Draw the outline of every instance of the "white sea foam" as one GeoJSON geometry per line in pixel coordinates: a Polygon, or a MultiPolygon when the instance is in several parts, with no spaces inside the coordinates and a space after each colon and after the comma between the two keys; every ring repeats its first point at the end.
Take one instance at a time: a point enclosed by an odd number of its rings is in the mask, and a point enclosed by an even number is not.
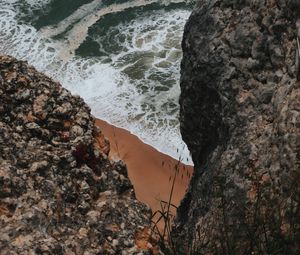
{"type": "MultiPolygon", "coordinates": [[[[50,0],[25,0],[26,3],[33,9],[40,9],[44,7],[52,1],[50,0]]],[[[17,2],[17,0],[14,0],[14,2],[17,2]]]]}
{"type": "MultiPolygon", "coordinates": [[[[69,59],[61,58],[61,49],[65,46],[62,42],[53,40],[29,25],[17,23],[15,7],[17,1],[0,0],[0,53],[9,54],[27,61],[41,71],[60,81],[66,88],[83,97],[90,106],[94,115],[120,127],[126,128],[138,136],[145,142],[153,146],[159,150],[176,158],[180,157],[184,163],[192,164],[188,151],[180,136],[178,121],[178,111],[174,113],[172,102],[178,108],[179,87],[178,83],[166,91],[156,91],[155,80],[151,80],[150,76],[158,72],[168,75],[169,79],[179,80],[179,57],[175,54],[181,54],[177,43],[171,42],[180,40],[179,36],[182,32],[183,26],[189,14],[188,11],[179,10],[167,12],[162,11],[154,12],[145,17],[141,17],[127,24],[120,24],[116,29],[132,38],[122,42],[127,51],[109,55],[112,61],[108,63],[104,63],[101,58],[87,58],[73,57],[69,59]],[[135,52],[142,54],[146,52],[158,52],[148,58],[143,58],[143,65],[147,65],[147,69],[144,73],[144,77],[140,79],[134,79],[126,74],[126,68],[134,68],[134,63],[127,63],[126,58],[135,52]],[[144,83],[146,85],[149,93],[143,93],[141,88],[144,83]],[[167,114],[168,109],[171,113],[167,114]]],[[[43,7],[47,1],[36,1],[26,0],[35,4],[33,8],[43,7]]]]}
{"type": "Polygon", "coordinates": [[[61,55],[60,57],[66,60],[74,56],[75,51],[82,43],[85,40],[88,33],[88,28],[95,24],[100,18],[108,14],[122,12],[128,9],[140,7],[150,5],[154,3],[160,3],[166,5],[173,3],[178,3],[185,2],[182,0],[168,0],[164,1],[158,0],[136,0],[130,1],[123,3],[117,4],[113,4],[99,8],[103,0],[95,0],[90,3],[84,5],[79,8],[71,15],[57,24],[48,26],[41,29],[40,32],[48,37],[52,37],[60,34],[66,31],[73,23],[77,22],[67,34],[63,42],[63,47],[61,47],[61,55]]]}

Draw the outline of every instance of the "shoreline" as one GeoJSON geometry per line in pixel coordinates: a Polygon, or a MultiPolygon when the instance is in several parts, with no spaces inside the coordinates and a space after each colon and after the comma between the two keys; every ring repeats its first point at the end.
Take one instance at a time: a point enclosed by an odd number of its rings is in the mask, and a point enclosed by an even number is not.
{"type": "MultiPolygon", "coordinates": [[[[171,203],[177,207],[184,196],[193,172],[193,166],[185,165],[170,156],[160,152],[151,146],[142,142],[139,138],[123,128],[116,127],[100,119],[96,119],[96,125],[99,126],[103,134],[110,142],[110,151],[109,155],[110,159],[116,161],[122,159],[127,166],[129,178],[133,185],[136,196],[138,200],[150,206],[153,213],[161,209],[161,205],[160,201],[169,201],[172,184],[175,173],[175,169],[179,169],[176,178],[171,203]]],[[[174,216],[176,212],[175,208],[171,207],[171,212],[174,216]]],[[[160,221],[158,225],[161,230],[163,225],[160,221]]]]}

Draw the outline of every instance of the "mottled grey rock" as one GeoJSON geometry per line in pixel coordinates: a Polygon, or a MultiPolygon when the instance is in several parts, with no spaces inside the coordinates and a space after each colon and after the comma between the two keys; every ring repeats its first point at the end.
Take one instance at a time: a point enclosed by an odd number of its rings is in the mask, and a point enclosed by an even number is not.
{"type": "Polygon", "coordinates": [[[188,191],[179,208],[172,235],[179,253],[216,254],[300,254],[300,209],[299,205],[300,189],[300,86],[296,79],[296,68],[295,61],[297,29],[295,25],[299,15],[300,1],[281,1],[273,0],[255,1],[251,0],[223,1],[199,0],[186,25],[183,40],[183,58],[181,66],[181,77],[180,118],[182,135],[190,150],[195,164],[195,171],[188,191]]]}
{"type": "MultiPolygon", "coordinates": [[[[136,236],[141,230],[150,228],[150,209],[136,200],[132,186],[128,178],[126,166],[122,163],[111,163],[106,154],[110,150],[101,151],[101,146],[97,146],[98,136],[105,141],[99,129],[95,125],[95,119],[90,113],[90,109],[80,97],[74,97],[58,83],[39,73],[25,62],[6,56],[0,56],[0,183],[0,255],[13,254],[120,254],[124,252],[128,254],[149,254],[150,248],[139,246],[136,236]]],[[[154,241],[149,236],[149,242],[154,241]]]]}

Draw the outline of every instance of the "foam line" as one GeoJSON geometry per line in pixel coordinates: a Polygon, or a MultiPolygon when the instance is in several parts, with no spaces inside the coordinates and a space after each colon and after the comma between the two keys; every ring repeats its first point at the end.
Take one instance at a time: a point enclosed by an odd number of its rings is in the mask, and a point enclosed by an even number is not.
{"type": "Polygon", "coordinates": [[[88,4],[81,6],[80,8],[67,18],[59,23],[58,25],[53,26],[49,26],[41,29],[40,32],[48,37],[52,37],[58,35],[62,33],[70,26],[75,22],[80,19],[80,21],[74,25],[74,27],[66,34],[61,50],[60,57],[66,61],[74,56],[75,51],[82,43],[86,39],[88,32],[89,27],[93,25],[102,17],[106,15],[126,11],[124,10],[150,5],[156,3],[166,4],[169,3],[178,3],[185,2],[182,0],[171,0],[167,2],[159,0],[140,0],[130,1],[125,3],[119,4],[113,4],[107,7],[103,7],[100,9],[93,12],[93,11],[101,2],[101,0],[96,0],[88,4]]]}
{"type": "Polygon", "coordinates": [[[40,33],[45,35],[48,37],[52,37],[60,34],[66,31],[66,29],[79,20],[83,18],[92,12],[98,7],[99,7],[102,2],[102,0],[94,0],[93,2],[86,4],[85,4],[80,7],[72,14],[65,19],[58,23],[59,24],[44,27],[40,29],[40,33]]]}

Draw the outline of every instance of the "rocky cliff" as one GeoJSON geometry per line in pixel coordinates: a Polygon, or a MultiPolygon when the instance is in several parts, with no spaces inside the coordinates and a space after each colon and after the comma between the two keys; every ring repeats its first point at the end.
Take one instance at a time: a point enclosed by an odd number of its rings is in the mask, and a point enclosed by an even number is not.
{"type": "Polygon", "coordinates": [[[127,176],[127,170],[123,162],[111,163],[107,157],[109,145],[95,124],[89,108],[80,97],[73,96],[59,84],[39,73],[26,63],[3,55],[0,59],[0,254],[148,254],[155,251],[155,245],[149,234],[150,212],[149,208],[139,202],[135,198],[132,186],[127,176]]]}
{"type": "Polygon", "coordinates": [[[300,15],[300,1],[278,0],[222,0],[199,0],[186,25],[182,44],[184,53],[181,68],[181,87],[182,93],[180,99],[181,110],[180,117],[182,134],[191,152],[195,165],[195,172],[188,192],[179,209],[173,232],[173,240],[181,254],[267,254],[300,254],[300,100],[300,84],[297,80],[299,73],[297,37],[297,19],[300,15]]]}

